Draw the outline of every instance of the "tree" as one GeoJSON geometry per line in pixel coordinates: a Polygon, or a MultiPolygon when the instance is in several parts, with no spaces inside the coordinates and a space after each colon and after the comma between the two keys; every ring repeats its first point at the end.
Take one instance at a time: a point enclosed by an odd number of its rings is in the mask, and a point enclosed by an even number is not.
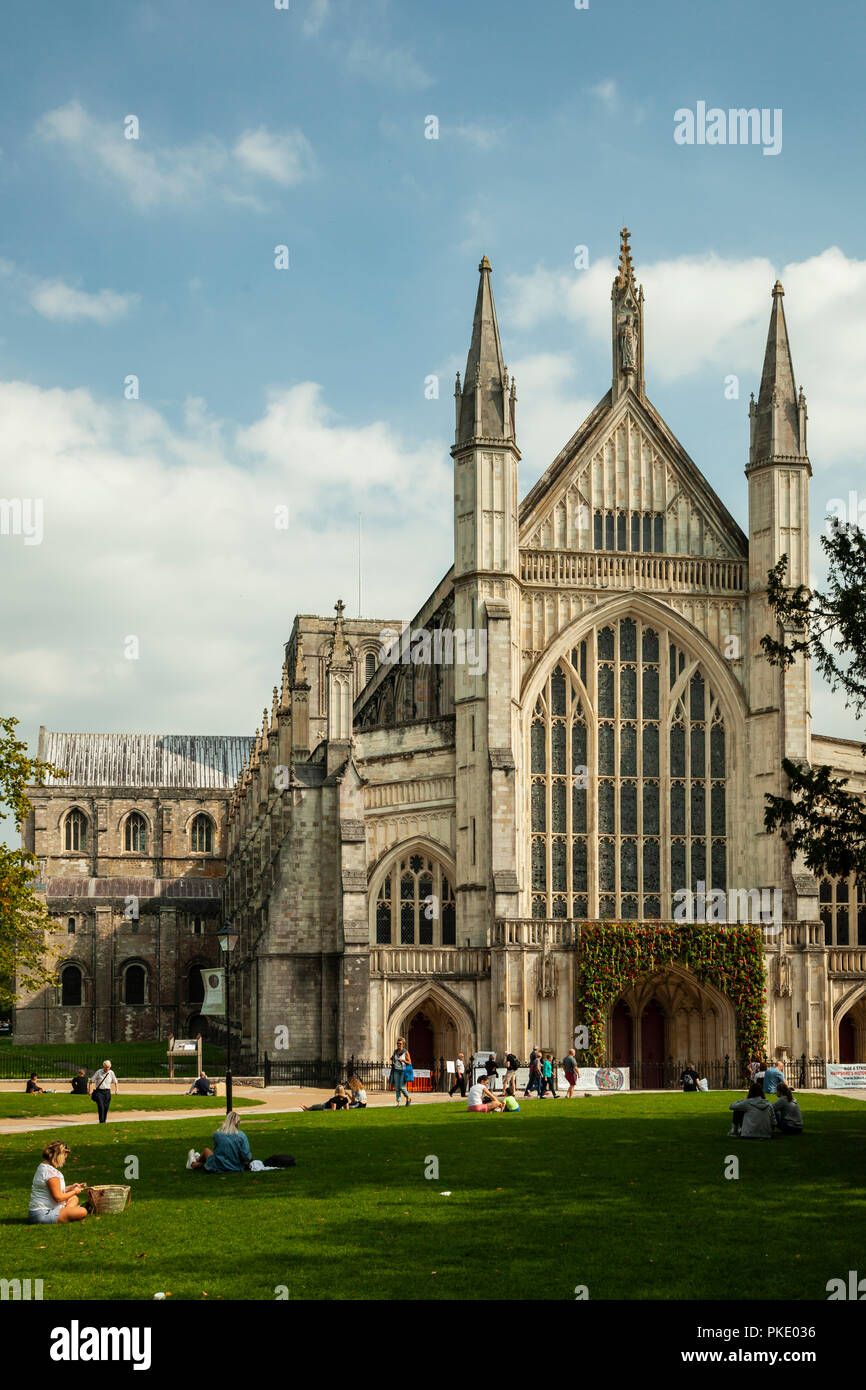
{"type": "MultiPolygon", "coordinates": [[[[47,963],[49,945],[45,935],[57,930],[44,904],[35,897],[33,887],[40,871],[34,853],[0,844],[0,1009],[9,1009],[18,997],[13,990],[16,973],[24,990],[30,992],[54,980],[56,975],[47,963]]],[[[19,721],[13,717],[0,718],[0,821],[11,815],[19,835],[33,807],[24,789],[32,783],[42,784],[46,775],[65,776],[64,772],[39,758],[33,759],[28,756],[26,744],[15,737],[15,729],[19,721]]]]}
{"type": "MultiPolygon", "coordinates": [[[[812,591],[802,585],[793,590],[784,585],[788,557],[784,554],[768,575],[768,601],[782,629],[782,639],[764,636],[760,643],[771,663],[788,670],[799,655],[810,656],[834,691],[841,690],[859,720],[866,709],[866,534],[856,526],[833,519],[821,542],[830,563],[827,593],[812,591]]],[[[846,877],[853,872],[866,883],[866,800],[861,793],[849,791],[847,777],[834,777],[830,766],[811,767],[783,758],[782,767],[789,780],[788,796],[766,795],[765,828],[769,833],[778,830],[792,858],[801,854],[805,863],[817,876],[846,877]]]]}

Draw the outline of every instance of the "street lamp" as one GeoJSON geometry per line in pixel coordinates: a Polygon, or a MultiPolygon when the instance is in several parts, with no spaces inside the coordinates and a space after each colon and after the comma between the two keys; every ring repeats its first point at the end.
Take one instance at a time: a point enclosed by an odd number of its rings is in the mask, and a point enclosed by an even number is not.
{"type": "Polygon", "coordinates": [[[232,1111],[231,1032],[230,1007],[230,964],[229,957],[239,938],[239,933],[233,929],[230,922],[226,921],[218,933],[218,939],[220,947],[227,957],[225,967],[226,1003],[226,1115],[232,1111]]]}

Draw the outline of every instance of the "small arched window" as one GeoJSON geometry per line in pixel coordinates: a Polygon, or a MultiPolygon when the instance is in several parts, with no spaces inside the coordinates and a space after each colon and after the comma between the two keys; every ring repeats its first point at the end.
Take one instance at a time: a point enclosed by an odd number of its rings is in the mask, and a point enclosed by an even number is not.
{"type": "Polygon", "coordinates": [[[126,852],[145,854],[147,849],[147,824],[144,816],[137,812],[132,812],[127,819],[125,825],[124,847],[126,852]]]}
{"type": "Polygon", "coordinates": [[[87,829],[87,823],[84,815],[79,809],[74,809],[67,815],[65,823],[65,850],[69,852],[81,852],[86,849],[87,829]]]}
{"type": "Polygon", "coordinates": [[[76,929],[76,920],[74,916],[69,916],[67,923],[67,930],[69,934],[74,934],[76,929]]]}
{"type": "Polygon", "coordinates": [[[194,853],[205,853],[209,854],[213,852],[213,823],[207,814],[201,813],[194,818],[191,828],[191,848],[194,853]]]}
{"type": "Polygon", "coordinates": [[[204,923],[202,917],[196,915],[193,919],[192,930],[193,934],[200,935],[204,935],[204,923]]]}
{"type": "Polygon", "coordinates": [[[376,668],[376,656],[372,651],[366,654],[365,663],[365,680],[368,684],[375,674],[376,668]]]}
{"type": "Polygon", "coordinates": [[[123,1002],[127,1005],[133,1006],[138,1005],[144,1005],[146,1001],[146,972],[145,967],[139,964],[131,964],[125,968],[123,979],[124,988],[123,993],[123,1002]]]}
{"type": "Polygon", "coordinates": [[[81,1005],[83,996],[83,982],[81,969],[75,965],[66,965],[61,972],[61,1005],[68,1007],[81,1005]]]}

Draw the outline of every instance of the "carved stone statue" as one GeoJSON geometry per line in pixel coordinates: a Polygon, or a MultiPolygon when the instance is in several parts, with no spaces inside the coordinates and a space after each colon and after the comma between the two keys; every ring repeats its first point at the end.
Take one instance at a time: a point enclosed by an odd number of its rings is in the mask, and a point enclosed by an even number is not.
{"type": "Polygon", "coordinates": [[[776,992],[779,997],[790,997],[792,992],[791,988],[790,961],[788,954],[780,947],[777,963],[777,973],[776,992]]]}
{"type": "Polygon", "coordinates": [[[633,315],[629,315],[625,320],[620,332],[621,360],[623,369],[627,371],[636,369],[636,338],[633,315]]]}
{"type": "Polygon", "coordinates": [[[540,982],[540,996],[547,998],[554,997],[556,993],[556,966],[550,950],[550,942],[546,937],[544,944],[539,970],[540,982]]]}

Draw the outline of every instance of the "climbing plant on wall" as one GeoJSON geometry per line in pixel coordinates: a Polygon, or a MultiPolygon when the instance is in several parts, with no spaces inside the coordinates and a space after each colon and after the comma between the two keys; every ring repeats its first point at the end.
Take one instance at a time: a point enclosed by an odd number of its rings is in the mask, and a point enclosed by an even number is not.
{"type": "Polygon", "coordinates": [[[735,1012],[739,1055],[743,1061],[766,1050],[764,953],[761,927],[754,925],[720,927],[685,923],[675,926],[597,925],[582,927],[578,950],[576,1021],[588,1027],[589,1046],[583,1055],[585,1065],[602,1065],[605,1051],[605,1022],[616,1000],[634,982],[668,965],[679,964],[689,969],[700,983],[714,986],[730,1000],[735,1012]]]}

